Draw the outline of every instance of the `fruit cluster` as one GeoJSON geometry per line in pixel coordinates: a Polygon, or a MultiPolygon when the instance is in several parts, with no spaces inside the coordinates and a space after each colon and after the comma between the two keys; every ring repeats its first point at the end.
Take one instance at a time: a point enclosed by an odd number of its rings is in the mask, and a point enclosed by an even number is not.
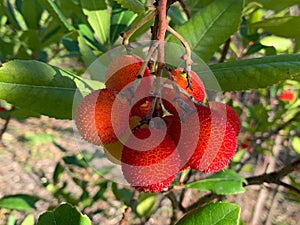
{"type": "Polygon", "coordinates": [[[169,79],[163,82],[159,90],[153,91],[153,78],[147,66],[142,76],[139,72],[143,64],[143,60],[137,56],[129,55],[122,55],[113,59],[106,70],[106,88],[94,91],[82,99],[77,108],[75,116],[76,125],[81,136],[87,141],[94,144],[103,146],[105,152],[109,160],[121,166],[123,174],[128,183],[139,191],[150,192],[159,192],[168,187],[176,177],[177,173],[185,169],[192,169],[204,172],[216,172],[227,166],[236,151],[237,137],[240,130],[240,122],[237,114],[230,106],[217,102],[210,102],[204,105],[205,97],[205,91],[203,83],[195,72],[191,71],[187,74],[183,68],[177,68],[169,72],[169,79]]]}

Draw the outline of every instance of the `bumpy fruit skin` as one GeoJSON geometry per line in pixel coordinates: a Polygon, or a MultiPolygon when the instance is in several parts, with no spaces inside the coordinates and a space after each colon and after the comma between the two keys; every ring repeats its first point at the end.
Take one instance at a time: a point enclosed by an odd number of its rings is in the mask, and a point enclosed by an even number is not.
{"type": "Polygon", "coordinates": [[[195,100],[199,102],[203,102],[205,98],[205,88],[203,83],[199,77],[194,71],[190,71],[189,73],[191,84],[191,88],[187,88],[188,84],[187,78],[183,68],[177,68],[171,72],[175,81],[178,85],[180,87],[186,91],[191,95],[193,96],[195,100]]]}
{"type": "MultiPolygon", "coordinates": [[[[198,136],[192,135],[188,138],[184,144],[188,146],[194,145],[195,141],[197,142],[196,146],[193,150],[192,154],[190,153],[182,152],[179,148],[179,152],[181,156],[182,164],[182,170],[189,167],[202,172],[216,172],[224,168],[228,165],[236,150],[237,143],[235,130],[230,123],[224,116],[209,107],[200,105],[201,106],[196,106],[200,127],[200,132],[198,136]],[[190,156],[188,160],[186,157],[190,156]]],[[[178,142],[179,138],[187,133],[192,134],[197,131],[193,125],[193,119],[192,121],[189,115],[184,123],[187,123],[187,128],[182,129],[182,123],[172,122],[170,126],[171,135],[175,143],[178,142]],[[190,126],[190,130],[186,129],[190,126]]]]}
{"type": "Polygon", "coordinates": [[[200,122],[200,132],[199,141],[197,147],[188,164],[192,169],[198,170],[202,172],[216,172],[226,167],[235,153],[237,145],[236,134],[234,129],[230,123],[219,113],[204,106],[198,106],[197,109],[200,122]]]}
{"type": "Polygon", "coordinates": [[[224,104],[220,102],[209,102],[209,106],[210,108],[215,110],[222,114],[224,114],[226,110],[226,118],[230,123],[234,129],[236,133],[236,135],[237,137],[239,133],[241,128],[241,125],[239,117],[237,113],[233,108],[226,104],[224,104]]]}
{"type": "MultiPolygon", "coordinates": [[[[136,137],[145,141],[144,147],[145,151],[142,151],[130,148],[133,140],[129,137],[128,143],[124,147],[122,154],[122,170],[125,178],[131,186],[140,191],[145,192],[159,192],[166,188],[171,184],[179,170],[179,166],[180,160],[174,143],[170,136],[166,134],[162,142],[156,146],[151,146],[154,144],[146,140],[150,135],[150,129],[146,128],[142,128],[134,131],[133,134],[136,137]]],[[[160,130],[156,130],[156,132],[160,132],[160,130]]]]}
{"type": "MultiPolygon", "coordinates": [[[[143,60],[139,57],[135,55],[121,55],[114,58],[109,65],[106,72],[106,79],[105,83],[107,88],[112,88],[120,92],[123,88],[131,82],[135,81],[136,78],[143,63],[143,60]]],[[[150,71],[148,67],[146,67],[146,69],[143,75],[143,77],[149,77],[151,76],[150,71]]],[[[146,80],[145,84],[140,84],[146,87],[151,88],[151,84],[150,80],[146,80]]]]}
{"type": "MultiPolygon", "coordinates": [[[[89,142],[96,145],[106,145],[117,141],[118,139],[115,133],[114,129],[112,125],[112,108],[113,104],[116,99],[117,92],[115,90],[108,88],[95,91],[84,97],[77,107],[75,115],[75,122],[79,132],[84,139],[89,142]]],[[[115,116],[116,121],[119,125],[119,132],[125,131],[128,125],[128,121],[125,121],[115,116]]],[[[122,114],[127,111],[129,106],[126,104],[119,104],[118,113],[122,114]]]]}

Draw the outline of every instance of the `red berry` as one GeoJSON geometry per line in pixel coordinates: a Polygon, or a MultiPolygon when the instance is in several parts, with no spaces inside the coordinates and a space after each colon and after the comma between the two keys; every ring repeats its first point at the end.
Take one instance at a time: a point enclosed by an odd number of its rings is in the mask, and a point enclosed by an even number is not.
{"type": "Polygon", "coordinates": [[[191,119],[192,114],[189,115],[183,123],[171,122],[170,134],[176,144],[182,137],[184,141],[180,146],[177,145],[178,150],[181,157],[181,167],[185,168],[189,166],[193,169],[203,172],[215,172],[220,170],[227,166],[236,151],[236,146],[237,144],[235,131],[230,122],[226,121],[226,116],[222,115],[216,111],[205,106],[197,106],[197,116],[198,122],[195,118],[191,119]],[[195,125],[199,122],[199,126],[195,125]],[[193,149],[189,151],[188,149],[193,149]]]}
{"type": "Polygon", "coordinates": [[[294,99],[295,94],[294,93],[293,91],[286,91],[284,92],[283,92],[278,96],[279,100],[284,101],[288,101],[292,102],[294,99]]]}
{"type": "Polygon", "coordinates": [[[239,117],[237,113],[233,108],[226,104],[224,104],[220,102],[209,102],[209,106],[210,108],[215,110],[224,115],[226,110],[226,118],[230,123],[234,129],[236,133],[236,135],[237,137],[239,133],[241,128],[241,125],[239,117]]]}
{"type": "MultiPolygon", "coordinates": [[[[136,80],[140,69],[143,63],[143,61],[140,57],[133,55],[122,55],[115,57],[108,66],[105,77],[106,79],[105,83],[107,88],[112,88],[120,92],[127,85],[136,80]]],[[[143,90],[146,86],[147,87],[149,91],[151,87],[151,81],[150,79],[146,79],[144,84],[143,85],[143,90]]],[[[146,67],[146,69],[143,75],[141,74],[143,77],[147,77],[151,76],[150,71],[148,67],[146,67]]]]}
{"type": "Polygon", "coordinates": [[[168,187],[172,182],[179,170],[179,162],[180,164],[179,156],[174,143],[170,136],[167,133],[164,137],[164,130],[154,129],[142,128],[134,131],[132,135],[124,147],[122,154],[122,169],[124,176],[128,183],[139,191],[148,192],[159,192],[168,187]],[[143,145],[137,144],[135,138],[139,139],[143,145]],[[162,138],[161,142],[156,144],[158,137],[162,138]],[[137,146],[142,146],[143,149],[138,149],[137,146]],[[155,134],[153,138],[149,137],[151,135],[155,134]]]}
{"type": "Polygon", "coordinates": [[[3,107],[0,107],[0,113],[2,113],[6,111],[7,110],[3,107]]]}
{"type": "Polygon", "coordinates": [[[198,106],[198,114],[200,122],[200,134],[198,143],[197,147],[188,164],[192,169],[198,170],[204,172],[216,172],[226,167],[235,153],[237,145],[236,133],[230,122],[226,121],[225,116],[220,114],[217,112],[204,106],[198,106]]]}
{"type": "Polygon", "coordinates": [[[124,120],[121,116],[119,117],[112,113],[112,108],[114,103],[117,102],[119,103],[116,110],[120,115],[128,113],[128,104],[122,104],[118,101],[116,99],[117,92],[115,90],[106,88],[108,89],[102,89],[95,91],[84,97],[78,106],[75,115],[75,121],[79,132],[84,139],[89,142],[96,145],[104,145],[112,143],[118,140],[116,133],[117,131],[119,135],[125,131],[128,125],[128,120],[124,120]],[[115,119],[115,124],[119,124],[117,130],[113,128],[112,119],[115,119]]]}
{"type": "Polygon", "coordinates": [[[205,88],[203,83],[199,77],[194,71],[190,71],[189,74],[190,82],[191,87],[188,87],[188,84],[187,75],[183,68],[178,68],[172,71],[173,78],[178,85],[179,86],[186,91],[195,98],[195,100],[199,102],[203,102],[205,97],[205,88]]]}

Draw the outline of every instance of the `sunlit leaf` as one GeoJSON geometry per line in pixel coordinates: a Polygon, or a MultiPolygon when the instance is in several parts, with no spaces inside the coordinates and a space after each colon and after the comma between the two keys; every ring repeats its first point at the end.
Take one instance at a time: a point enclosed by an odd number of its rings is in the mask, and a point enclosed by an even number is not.
{"type": "Polygon", "coordinates": [[[90,24],[98,38],[101,44],[105,44],[107,43],[109,39],[110,29],[110,12],[106,3],[106,1],[90,0],[81,0],[81,2],[83,9],[84,14],[86,15],[90,24]]]}
{"type": "Polygon", "coordinates": [[[284,37],[291,38],[296,38],[300,36],[300,29],[294,29],[300,27],[300,16],[286,16],[284,17],[277,17],[266,19],[262,21],[254,23],[247,25],[251,28],[261,28],[268,32],[269,33],[284,37]]]}
{"type": "Polygon", "coordinates": [[[285,1],[279,0],[245,0],[245,4],[249,4],[251,2],[255,2],[262,6],[264,8],[268,9],[277,10],[285,8],[296,4],[300,4],[300,0],[283,0],[285,1]]]}
{"type": "MultiPolygon", "coordinates": [[[[241,21],[243,2],[242,0],[216,0],[207,6],[208,7],[203,8],[190,19],[190,20],[176,30],[186,39],[192,49],[205,61],[208,61],[221,44],[225,42],[230,36],[232,34],[238,30],[238,27],[241,21]]],[[[169,40],[173,42],[180,43],[173,35],[169,40]]]]}
{"type": "Polygon", "coordinates": [[[86,215],[82,215],[77,209],[69,204],[62,204],[53,211],[48,211],[44,213],[40,216],[38,220],[37,225],[64,225],[68,224],[77,225],[90,225],[92,224],[90,220],[86,215]]]}
{"type": "Polygon", "coordinates": [[[56,67],[40,62],[32,60],[15,60],[3,64],[0,68],[0,99],[3,99],[12,104],[30,111],[52,117],[63,119],[72,119],[72,109],[74,97],[76,90],[79,90],[82,95],[86,95],[93,90],[104,87],[102,83],[82,78],[56,67]]]}
{"type": "Polygon", "coordinates": [[[243,183],[247,182],[246,181],[245,179],[233,171],[231,170],[227,170],[220,172],[216,173],[209,177],[205,179],[199,180],[185,185],[186,188],[190,188],[207,191],[211,191],[217,194],[233,194],[242,193],[246,191],[243,187],[243,183]]]}
{"type": "Polygon", "coordinates": [[[231,203],[227,203],[223,202],[224,203],[213,203],[209,204],[203,208],[194,210],[188,213],[175,224],[177,225],[239,225],[240,210],[239,206],[236,205],[231,203]]]}
{"type": "Polygon", "coordinates": [[[24,194],[18,194],[14,195],[11,195],[5,196],[0,199],[0,208],[2,208],[13,209],[22,211],[25,210],[36,209],[35,204],[39,199],[38,197],[24,194]]]}
{"type": "Polygon", "coordinates": [[[20,225],[34,225],[34,215],[32,214],[28,214],[25,218],[20,225]]]}
{"type": "Polygon", "coordinates": [[[142,3],[138,0],[117,0],[118,3],[123,7],[131,11],[138,13],[143,13],[141,12],[145,11],[145,7],[144,7],[143,3],[142,3]]]}
{"type": "Polygon", "coordinates": [[[136,208],[137,213],[142,216],[146,218],[150,216],[153,210],[157,200],[157,196],[158,195],[154,194],[143,193],[140,197],[137,205],[136,208]]]}
{"type": "Polygon", "coordinates": [[[39,0],[39,1],[45,8],[50,14],[53,17],[63,25],[67,30],[71,31],[73,28],[73,27],[69,22],[65,16],[61,11],[54,1],[50,0],[39,0]]]}
{"type": "Polygon", "coordinates": [[[114,43],[120,36],[120,34],[128,28],[137,16],[138,15],[133,12],[128,10],[120,7],[120,5],[115,2],[113,2],[112,9],[111,21],[110,34],[110,39],[111,43],[114,43]]]}
{"type": "Polygon", "coordinates": [[[287,55],[270,56],[264,57],[223,63],[212,65],[210,67],[223,91],[237,91],[253,89],[264,88],[268,87],[272,85],[288,79],[300,81],[300,54],[289,54],[287,55]]]}
{"type": "Polygon", "coordinates": [[[294,150],[300,155],[300,138],[298,137],[294,137],[292,141],[292,145],[294,150]]]}

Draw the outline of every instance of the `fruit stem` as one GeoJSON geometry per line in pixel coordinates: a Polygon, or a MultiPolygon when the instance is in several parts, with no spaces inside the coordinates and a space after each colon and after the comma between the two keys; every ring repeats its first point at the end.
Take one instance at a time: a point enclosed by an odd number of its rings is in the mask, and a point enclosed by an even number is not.
{"type": "Polygon", "coordinates": [[[135,190],[133,193],[128,206],[125,210],[123,214],[123,216],[120,222],[119,221],[119,225],[123,225],[127,224],[128,218],[129,215],[132,210],[134,203],[138,200],[139,194],[139,192],[135,190]]]}
{"type": "Polygon", "coordinates": [[[191,70],[191,65],[192,67],[193,62],[191,58],[191,49],[189,45],[185,39],[177,32],[172,28],[169,25],[167,28],[167,32],[168,31],[178,39],[179,39],[185,48],[186,52],[183,57],[183,58],[185,61],[185,69],[188,75],[191,70]]]}
{"type": "MultiPolygon", "coordinates": [[[[174,100],[183,111],[183,115],[181,117],[181,122],[184,122],[185,118],[188,113],[192,113],[195,111],[191,109],[191,108],[182,98],[180,94],[181,93],[179,88],[176,83],[173,77],[171,71],[166,67],[163,68],[166,73],[167,73],[168,77],[171,81],[172,86],[175,92],[175,98],[174,100]]],[[[190,99],[192,100],[193,99],[189,98],[190,99]]]]}
{"type": "Polygon", "coordinates": [[[142,20],[129,30],[125,32],[124,32],[120,35],[123,37],[123,41],[122,43],[126,48],[129,44],[129,40],[132,35],[140,28],[145,24],[151,20],[157,13],[157,10],[154,10],[142,20]]]}
{"type": "Polygon", "coordinates": [[[159,22],[158,33],[157,38],[159,43],[158,54],[158,65],[157,76],[161,77],[162,75],[162,71],[165,64],[164,57],[164,40],[166,31],[168,26],[167,21],[167,0],[160,0],[159,2],[158,9],[157,7],[159,14],[159,22]]]}

